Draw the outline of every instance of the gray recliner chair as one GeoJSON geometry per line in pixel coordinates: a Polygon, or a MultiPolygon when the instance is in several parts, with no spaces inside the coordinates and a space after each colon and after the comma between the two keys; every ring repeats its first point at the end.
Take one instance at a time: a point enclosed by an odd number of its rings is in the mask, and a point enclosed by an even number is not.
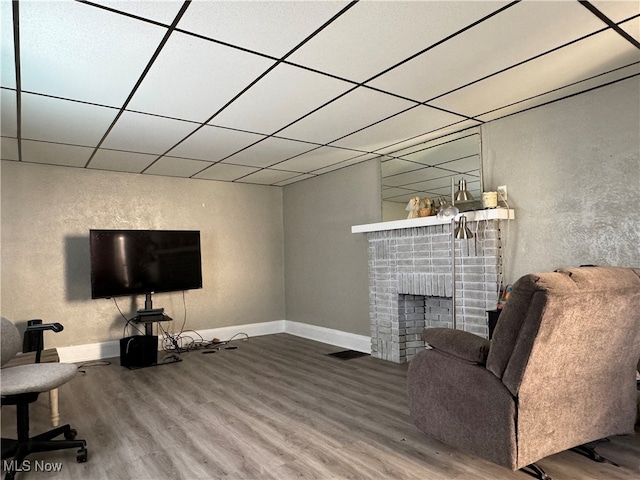
{"type": "MultiPolygon", "coordinates": [[[[57,388],[71,380],[77,374],[77,365],[62,363],[36,363],[0,369],[0,388],[2,405],[15,405],[17,414],[17,439],[2,438],[2,460],[13,458],[2,463],[6,467],[5,480],[12,480],[28,455],[32,453],[72,448],[78,448],[77,462],[87,461],[86,441],[75,439],[77,432],[68,425],[62,426],[33,437],[29,437],[29,405],[37,400],[39,394],[57,388]],[[62,434],[66,439],[53,440],[62,434]]],[[[2,366],[22,350],[23,340],[16,326],[3,317],[0,326],[1,348],[1,360],[2,366]]],[[[27,330],[51,330],[55,332],[62,331],[63,327],[58,323],[28,326],[27,330]]]]}
{"type": "Polygon", "coordinates": [[[577,447],[599,461],[605,460],[584,445],[609,436],[634,433],[637,396],[635,374],[640,352],[640,269],[613,267],[580,267],[557,272],[526,275],[517,281],[499,319],[491,341],[463,331],[448,329],[425,329],[422,338],[431,348],[419,353],[411,362],[408,373],[408,385],[412,420],[421,431],[446,443],[513,470],[522,469],[541,478],[549,478],[535,462],[552,454],[577,447]]]}

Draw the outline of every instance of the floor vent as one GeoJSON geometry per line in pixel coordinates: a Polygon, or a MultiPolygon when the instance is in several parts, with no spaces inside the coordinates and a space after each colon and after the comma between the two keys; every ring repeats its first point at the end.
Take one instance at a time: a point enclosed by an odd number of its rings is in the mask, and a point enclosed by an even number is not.
{"type": "Polygon", "coordinates": [[[369,356],[370,354],[357,351],[353,350],[344,350],[346,351],[342,351],[326,354],[340,359],[345,360],[362,357],[365,356],[369,356]]]}

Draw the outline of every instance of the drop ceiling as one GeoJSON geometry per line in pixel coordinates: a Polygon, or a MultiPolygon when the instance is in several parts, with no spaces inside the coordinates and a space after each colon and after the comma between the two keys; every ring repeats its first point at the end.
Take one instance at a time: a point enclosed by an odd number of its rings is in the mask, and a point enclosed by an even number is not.
{"type": "MultiPolygon", "coordinates": [[[[468,130],[493,120],[640,75],[640,1],[524,1],[520,2],[462,1],[300,1],[296,2],[268,1],[1,1],[1,57],[2,159],[89,169],[282,186],[375,158],[385,162],[411,161],[412,145],[468,130]]],[[[463,175],[466,162],[458,162],[463,175]]]]}

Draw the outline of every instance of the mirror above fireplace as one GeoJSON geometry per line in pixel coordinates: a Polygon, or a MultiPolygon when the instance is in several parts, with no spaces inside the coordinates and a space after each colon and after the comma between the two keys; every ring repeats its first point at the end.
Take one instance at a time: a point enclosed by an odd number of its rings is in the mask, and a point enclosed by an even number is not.
{"type": "Polygon", "coordinates": [[[383,221],[399,220],[408,217],[405,208],[412,197],[429,198],[436,199],[443,196],[450,201],[452,178],[456,186],[462,178],[466,181],[467,189],[477,201],[482,195],[481,139],[479,126],[451,134],[423,142],[389,153],[381,159],[383,221]]]}

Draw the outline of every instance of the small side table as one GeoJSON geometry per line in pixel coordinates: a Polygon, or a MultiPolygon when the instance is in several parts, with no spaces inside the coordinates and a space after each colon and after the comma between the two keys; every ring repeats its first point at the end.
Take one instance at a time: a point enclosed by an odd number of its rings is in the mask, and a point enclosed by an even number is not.
{"type": "Polygon", "coordinates": [[[500,315],[501,311],[501,309],[496,309],[494,310],[490,310],[485,313],[487,313],[487,317],[489,334],[489,339],[491,339],[500,315]]]}

